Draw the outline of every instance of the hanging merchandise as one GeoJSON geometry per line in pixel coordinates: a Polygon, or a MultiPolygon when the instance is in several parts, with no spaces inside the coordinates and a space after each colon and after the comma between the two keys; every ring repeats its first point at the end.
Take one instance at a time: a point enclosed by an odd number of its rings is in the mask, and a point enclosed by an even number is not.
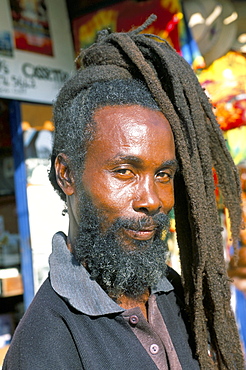
{"type": "Polygon", "coordinates": [[[246,59],[244,55],[233,51],[230,51],[224,56],[215,61],[209,68],[203,70],[198,76],[200,83],[206,90],[212,102],[216,109],[216,116],[222,130],[228,130],[245,125],[246,125],[246,59]]]}
{"type": "Polygon", "coordinates": [[[183,3],[186,18],[194,39],[197,43],[201,53],[205,60],[206,66],[208,66],[214,61],[227,53],[231,48],[236,38],[237,26],[236,22],[238,15],[234,8],[233,3],[229,0],[205,0],[207,1],[199,0],[184,0],[183,3]]]}
{"type": "MultiPolygon", "coordinates": [[[[198,77],[201,84],[205,89],[211,100],[211,101],[215,108],[215,113],[219,124],[224,133],[224,137],[229,151],[236,165],[238,165],[246,160],[246,82],[246,58],[244,55],[234,51],[230,51],[224,56],[218,59],[214,62],[206,69],[197,72],[198,77]]],[[[227,247],[230,248],[230,237],[228,237],[227,247]]]]}
{"type": "Polygon", "coordinates": [[[226,140],[227,146],[234,161],[236,165],[237,165],[243,161],[246,160],[246,126],[240,126],[242,127],[235,128],[224,132],[224,136],[226,140]]]}

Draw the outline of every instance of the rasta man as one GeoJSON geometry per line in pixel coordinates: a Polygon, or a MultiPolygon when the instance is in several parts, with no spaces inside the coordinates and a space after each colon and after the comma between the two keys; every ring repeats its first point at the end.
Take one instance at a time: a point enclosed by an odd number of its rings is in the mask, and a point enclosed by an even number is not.
{"type": "Polygon", "coordinates": [[[213,167],[217,173],[224,202],[230,214],[232,235],[235,246],[241,223],[240,185],[236,169],[227,149],[209,102],[190,67],[166,41],[140,33],[154,18],[150,17],[142,27],[127,33],[110,33],[106,31],[99,33],[97,42],[80,54],[81,67],[63,86],[54,105],[55,136],[49,178],[54,188],[66,203],[69,216],[68,236],[58,232],[53,239],[53,249],[50,259],[50,273],[18,326],[2,369],[110,369],[114,370],[133,369],[244,369],[235,320],[230,308],[230,292],[223,254],[221,230],[214,193],[213,167]],[[182,272],[182,278],[167,265],[167,245],[163,235],[169,230],[169,212],[174,208],[182,272]]]}

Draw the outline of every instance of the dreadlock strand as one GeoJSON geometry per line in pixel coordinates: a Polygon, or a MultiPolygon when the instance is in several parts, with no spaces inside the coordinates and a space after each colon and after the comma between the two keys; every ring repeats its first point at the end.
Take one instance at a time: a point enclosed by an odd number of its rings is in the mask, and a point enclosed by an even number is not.
{"type": "MultiPolygon", "coordinates": [[[[210,303],[214,303],[215,307],[213,315],[218,316],[216,322],[217,326],[221,328],[224,323],[222,318],[225,317],[221,313],[222,311],[220,306],[220,302],[224,303],[224,311],[225,315],[228,316],[228,312],[230,312],[230,305],[229,301],[230,297],[229,288],[227,278],[225,272],[217,271],[218,269],[214,268],[216,265],[214,257],[216,256],[216,252],[220,254],[220,259],[218,262],[218,266],[223,265],[224,261],[223,253],[221,247],[219,250],[216,244],[210,244],[213,248],[211,253],[211,249],[209,247],[209,253],[210,255],[208,260],[207,267],[208,271],[212,271],[215,270],[214,273],[210,273],[210,288],[216,280],[220,275],[222,276],[219,283],[223,285],[222,286],[221,292],[225,292],[225,285],[227,285],[227,293],[221,297],[221,301],[218,298],[216,293],[214,297],[212,295],[212,299],[208,306],[209,308],[210,303]]],[[[219,337],[217,340],[222,348],[225,346],[224,353],[228,353],[228,349],[229,350],[227,341],[225,342],[223,332],[218,330],[217,333],[219,333],[219,337]],[[220,337],[223,337],[222,341],[220,337]]],[[[230,327],[236,329],[236,327],[233,316],[230,313],[232,319],[232,323],[230,327]]],[[[221,240],[221,233],[217,232],[218,236],[217,242],[221,240]]],[[[228,365],[230,369],[233,362],[229,361],[228,365]]],[[[213,289],[212,292],[217,292],[217,289],[213,289]]],[[[217,212],[215,215],[217,220],[217,212]]],[[[230,317],[226,319],[230,321],[230,317]]],[[[213,209],[214,205],[212,201],[213,209]]],[[[220,358],[224,358],[221,355],[220,358]]],[[[213,197],[213,194],[210,195],[213,197]]],[[[221,245],[221,242],[218,244],[221,245]]],[[[233,336],[233,330],[232,333],[233,336]]]]}
{"type": "Polygon", "coordinates": [[[132,35],[137,34],[141,32],[153,23],[157,18],[158,17],[154,14],[151,14],[142,25],[133,30],[127,33],[130,35],[132,35]]]}
{"type": "MultiPolygon", "coordinates": [[[[221,351],[219,358],[223,369],[225,363],[226,368],[233,368],[235,352],[230,360],[228,353],[230,350],[228,342],[224,340],[224,332],[220,330],[224,325],[227,330],[227,322],[231,321],[230,328],[232,328],[231,335],[236,331],[236,324],[230,308],[230,293],[227,276],[225,271],[220,271],[216,268],[215,257],[219,253],[220,260],[218,260],[218,266],[223,266],[224,260],[222,249],[215,244],[212,250],[209,249],[210,258],[208,259],[206,271],[210,271],[210,275],[208,276],[208,280],[211,280],[208,287],[212,295],[211,303],[215,306],[211,316],[209,317],[216,317],[217,320],[213,319],[214,325],[218,327],[216,340],[217,347],[219,347],[221,351]],[[214,283],[217,279],[223,288],[219,290],[223,293],[220,300],[217,293],[213,295],[213,292],[218,292],[217,287],[214,283]],[[213,289],[209,288],[214,285],[213,289]],[[224,315],[220,313],[224,311],[224,315]],[[223,317],[227,317],[226,321],[223,317]]],[[[237,203],[239,191],[238,186],[235,193],[237,199],[233,201],[237,206],[238,215],[240,215],[240,210],[238,206],[239,202],[237,203]]],[[[209,113],[212,123],[214,123],[218,133],[218,125],[210,109],[209,113]]],[[[224,144],[223,140],[221,140],[221,135],[217,135],[217,148],[218,146],[218,142],[224,144]]],[[[226,151],[218,157],[222,157],[225,163],[225,157],[228,156],[228,152],[226,151]]],[[[221,233],[217,232],[218,236],[217,241],[221,241],[221,233]]],[[[203,99],[204,101],[204,94],[200,94],[203,99]]],[[[228,196],[232,193],[229,191],[228,196]]],[[[208,99],[206,104],[208,107],[208,99]]],[[[237,229],[235,233],[239,233],[237,229]]],[[[225,145],[222,145],[224,150],[225,145]]],[[[231,157],[229,162],[231,164],[231,157]]],[[[238,181],[234,182],[237,184],[238,181]]],[[[233,163],[233,168],[235,167],[233,163]]],[[[210,307],[209,303],[208,307],[210,307]]]]}

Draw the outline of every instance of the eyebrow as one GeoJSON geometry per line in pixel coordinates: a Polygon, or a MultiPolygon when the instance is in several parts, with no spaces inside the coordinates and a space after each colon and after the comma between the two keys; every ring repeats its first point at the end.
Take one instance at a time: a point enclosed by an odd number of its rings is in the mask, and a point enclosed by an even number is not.
{"type": "Polygon", "coordinates": [[[161,166],[162,167],[167,167],[165,166],[174,167],[176,170],[178,167],[178,163],[177,159],[171,159],[173,160],[168,160],[164,162],[163,163],[161,166]]]}
{"type": "MultiPolygon", "coordinates": [[[[134,156],[130,155],[126,156],[117,155],[112,159],[111,158],[110,163],[113,162],[126,162],[134,165],[139,166],[143,164],[143,160],[141,158],[134,156]]],[[[176,170],[178,168],[178,164],[177,159],[173,159],[165,161],[160,165],[159,169],[160,168],[167,167],[172,167],[176,170]]]]}

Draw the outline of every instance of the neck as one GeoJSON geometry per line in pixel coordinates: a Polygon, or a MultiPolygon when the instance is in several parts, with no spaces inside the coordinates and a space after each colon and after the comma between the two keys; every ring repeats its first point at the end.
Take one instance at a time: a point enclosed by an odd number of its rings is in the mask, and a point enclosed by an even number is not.
{"type": "Polygon", "coordinates": [[[135,298],[131,297],[128,296],[124,294],[118,297],[117,301],[116,301],[122,308],[127,309],[133,308],[138,306],[146,319],[147,321],[148,319],[147,306],[147,302],[150,294],[149,289],[145,289],[147,290],[141,295],[135,298]]]}
{"type": "Polygon", "coordinates": [[[78,221],[77,210],[75,202],[75,198],[74,195],[70,195],[72,196],[67,196],[67,203],[69,218],[68,240],[68,242],[67,242],[69,250],[72,251],[72,248],[75,242],[78,231],[78,221]]]}

